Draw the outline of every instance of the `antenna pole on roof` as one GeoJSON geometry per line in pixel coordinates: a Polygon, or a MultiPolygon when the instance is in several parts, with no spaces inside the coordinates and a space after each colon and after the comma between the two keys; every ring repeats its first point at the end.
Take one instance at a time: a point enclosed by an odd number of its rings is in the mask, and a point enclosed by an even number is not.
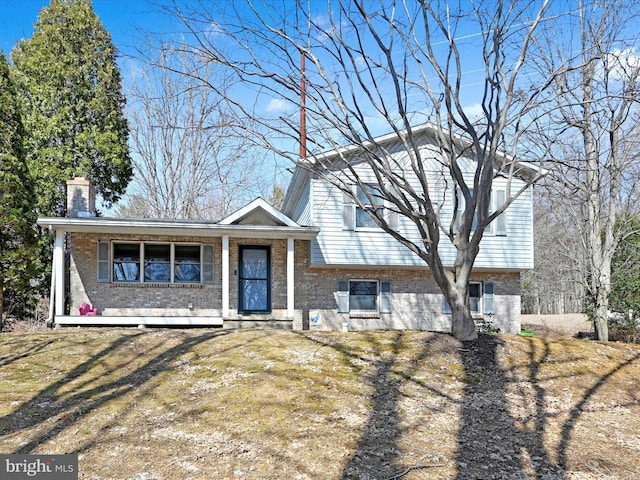
{"type": "Polygon", "coordinates": [[[306,91],[305,68],[305,59],[306,55],[304,50],[301,48],[301,64],[300,69],[301,73],[300,86],[301,90],[300,113],[300,158],[304,160],[307,156],[306,133],[306,91]]]}

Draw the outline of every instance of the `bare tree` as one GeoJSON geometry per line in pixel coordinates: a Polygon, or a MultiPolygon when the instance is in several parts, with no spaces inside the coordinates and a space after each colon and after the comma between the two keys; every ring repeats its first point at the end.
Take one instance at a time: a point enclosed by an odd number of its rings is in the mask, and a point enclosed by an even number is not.
{"type": "Polygon", "coordinates": [[[129,88],[129,115],[135,172],[133,194],[130,198],[131,205],[120,208],[119,215],[143,213],[153,218],[221,218],[253,199],[264,185],[261,157],[252,152],[249,142],[238,134],[239,118],[230,121],[224,99],[208,88],[203,88],[200,79],[217,83],[223,89],[225,80],[214,72],[199,71],[198,63],[185,54],[165,49],[160,51],[157,59],[148,59],[144,69],[134,69],[129,88]]]}
{"type": "Polygon", "coordinates": [[[620,240],[630,233],[624,214],[638,197],[638,136],[640,125],[638,113],[640,70],[640,53],[637,49],[639,39],[636,26],[639,19],[640,5],[636,0],[610,3],[595,0],[579,2],[576,9],[564,16],[562,24],[551,22],[540,30],[539,56],[535,58],[541,73],[555,69],[561,64],[566,73],[555,77],[545,105],[550,114],[544,117],[539,129],[540,141],[552,146],[550,153],[555,182],[548,182],[555,197],[564,197],[564,204],[573,219],[571,227],[576,233],[575,242],[582,243],[578,249],[586,252],[583,278],[589,314],[594,321],[598,339],[608,341],[608,313],[612,259],[620,240]],[[575,32],[567,36],[563,31],[575,32]]]}
{"type": "Polygon", "coordinates": [[[584,309],[585,252],[581,242],[576,242],[577,237],[574,220],[575,206],[566,198],[549,195],[549,185],[544,180],[536,186],[536,195],[534,199],[534,234],[535,262],[534,269],[523,273],[522,278],[522,308],[524,313],[549,314],[582,313],[584,309]]]}
{"type": "MultiPolygon", "coordinates": [[[[426,262],[452,309],[452,331],[458,339],[469,340],[478,337],[469,307],[469,280],[484,231],[529,185],[515,188],[511,180],[528,169],[522,166],[528,161],[540,161],[541,152],[532,152],[527,158],[518,148],[525,120],[538,90],[517,90],[517,82],[530,48],[532,36],[546,12],[548,2],[464,2],[452,7],[448,1],[398,1],[374,3],[347,0],[326,3],[326,11],[310,12],[318,3],[224,3],[224,13],[207,2],[189,3],[183,8],[176,5],[173,13],[182,20],[188,41],[178,47],[215,68],[223,68],[235,79],[232,90],[208,81],[210,88],[233,104],[240,117],[250,116],[262,128],[249,134],[262,145],[332,183],[375,219],[376,223],[426,262]],[[344,152],[340,168],[320,154],[328,150],[340,150],[346,145],[354,146],[375,176],[379,187],[362,200],[352,192],[354,184],[364,188],[366,182],[344,152]],[[445,219],[438,214],[442,193],[434,190],[432,172],[425,171],[426,160],[441,162],[439,185],[446,184],[455,204],[453,217],[445,219]],[[392,210],[410,220],[420,234],[420,242],[394,231],[374,197],[382,197],[392,210]],[[496,210],[489,210],[492,181],[498,174],[509,179],[506,201],[496,210]],[[375,138],[389,131],[403,146],[406,162],[396,161],[375,138]],[[428,122],[435,128],[435,151],[424,151],[413,127],[428,122]],[[453,265],[446,265],[441,256],[441,241],[455,246],[456,256],[453,265]],[[264,99],[289,108],[277,117],[260,108],[264,99]],[[302,137],[295,112],[303,108],[307,130],[302,137]],[[463,163],[474,160],[475,174],[465,177],[463,163]],[[296,152],[299,142],[305,142],[307,154],[300,158],[296,152]],[[477,104],[478,119],[469,111],[470,104],[477,104]],[[306,62],[306,70],[301,69],[301,56],[306,62]]],[[[527,183],[537,181],[538,174],[527,175],[527,183]]]]}

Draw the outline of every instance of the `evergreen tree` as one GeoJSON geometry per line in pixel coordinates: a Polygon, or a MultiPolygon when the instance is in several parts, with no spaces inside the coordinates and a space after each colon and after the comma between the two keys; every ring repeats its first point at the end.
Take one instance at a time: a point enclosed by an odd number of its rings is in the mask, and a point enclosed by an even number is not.
{"type": "Polygon", "coordinates": [[[121,91],[121,76],[115,61],[116,52],[109,34],[93,10],[90,0],[51,0],[50,7],[41,9],[32,38],[19,42],[12,51],[15,77],[21,99],[27,136],[26,147],[28,165],[34,179],[39,215],[59,215],[65,208],[65,181],[79,175],[86,176],[92,181],[106,203],[115,202],[123,193],[132,176],[132,168],[127,142],[128,128],[124,113],[125,99],[121,91]]]}
{"type": "Polygon", "coordinates": [[[32,263],[34,232],[33,227],[35,222],[32,203],[33,197],[25,157],[23,143],[25,134],[16,95],[16,90],[10,78],[8,65],[5,57],[0,51],[0,329],[2,328],[5,309],[5,304],[24,305],[23,301],[15,301],[26,289],[32,276],[32,263]]]}

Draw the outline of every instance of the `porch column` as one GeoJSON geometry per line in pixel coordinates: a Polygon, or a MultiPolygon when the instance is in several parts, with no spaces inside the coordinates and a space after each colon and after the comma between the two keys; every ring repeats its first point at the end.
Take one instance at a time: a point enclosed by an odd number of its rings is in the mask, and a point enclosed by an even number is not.
{"type": "Polygon", "coordinates": [[[229,277],[230,274],[229,269],[229,235],[223,235],[222,240],[222,314],[223,318],[229,317],[229,284],[230,286],[229,277]]]}
{"type": "Polygon", "coordinates": [[[55,316],[63,316],[65,312],[65,287],[64,283],[65,279],[64,246],[65,231],[56,230],[55,235],[53,255],[53,263],[55,264],[55,268],[53,268],[55,295],[55,316]]]}
{"type": "Polygon", "coordinates": [[[295,268],[294,245],[294,239],[290,237],[287,240],[287,315],[290,319],[294,317],[295,301],[295,296],[294,292],[295,284],[295,268]]]}

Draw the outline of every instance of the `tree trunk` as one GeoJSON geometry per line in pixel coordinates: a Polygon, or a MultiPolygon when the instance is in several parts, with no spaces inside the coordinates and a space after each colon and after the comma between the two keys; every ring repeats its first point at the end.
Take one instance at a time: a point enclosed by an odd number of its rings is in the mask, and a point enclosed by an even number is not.
{"type": "Polygon", "coordinates": [[[601,262],[602,267],[597,279],[597,285],[592,293],[595,304],[593,307],[593,315],[594,327],[596,335],[596,339],[600,341],[609,341],[608,328],[608,315],[609,297],[611,289],[610,277],[611,263],[609,256],[606,252],[601,262]]]}
{"type": "Polygon", "coordinates": [[[478,335],[473,318],[467,308],[457,309],[452,308],[452,333],[457,340],[464,341],[472,341],[477,339],[478,335]]]}
{"type": "Polygon", "coordinates": [[[4,276],[2,271],[0,268],[0,332],[2,332],[4,325],[4,312],[3,308],[4,304],[4,276]]]}
{"type": "Polygon", "coordinates": [[[452,333],[457,340],[464,341],[472,341],[478,338],[475,322],[471,315],[468,303],[466,300],[467,296],[466,288],[455,284],[449,303],[452,314],[452,333]]]}
{"type": "Polygon", "coordinates": [[[600,341],[608,341],[609,338],[608,333],[608,305],[599,303],[596,307],[594,313],[595,313],[594,324],[595,331],[596,335],[596,339],[600,341]]]}

